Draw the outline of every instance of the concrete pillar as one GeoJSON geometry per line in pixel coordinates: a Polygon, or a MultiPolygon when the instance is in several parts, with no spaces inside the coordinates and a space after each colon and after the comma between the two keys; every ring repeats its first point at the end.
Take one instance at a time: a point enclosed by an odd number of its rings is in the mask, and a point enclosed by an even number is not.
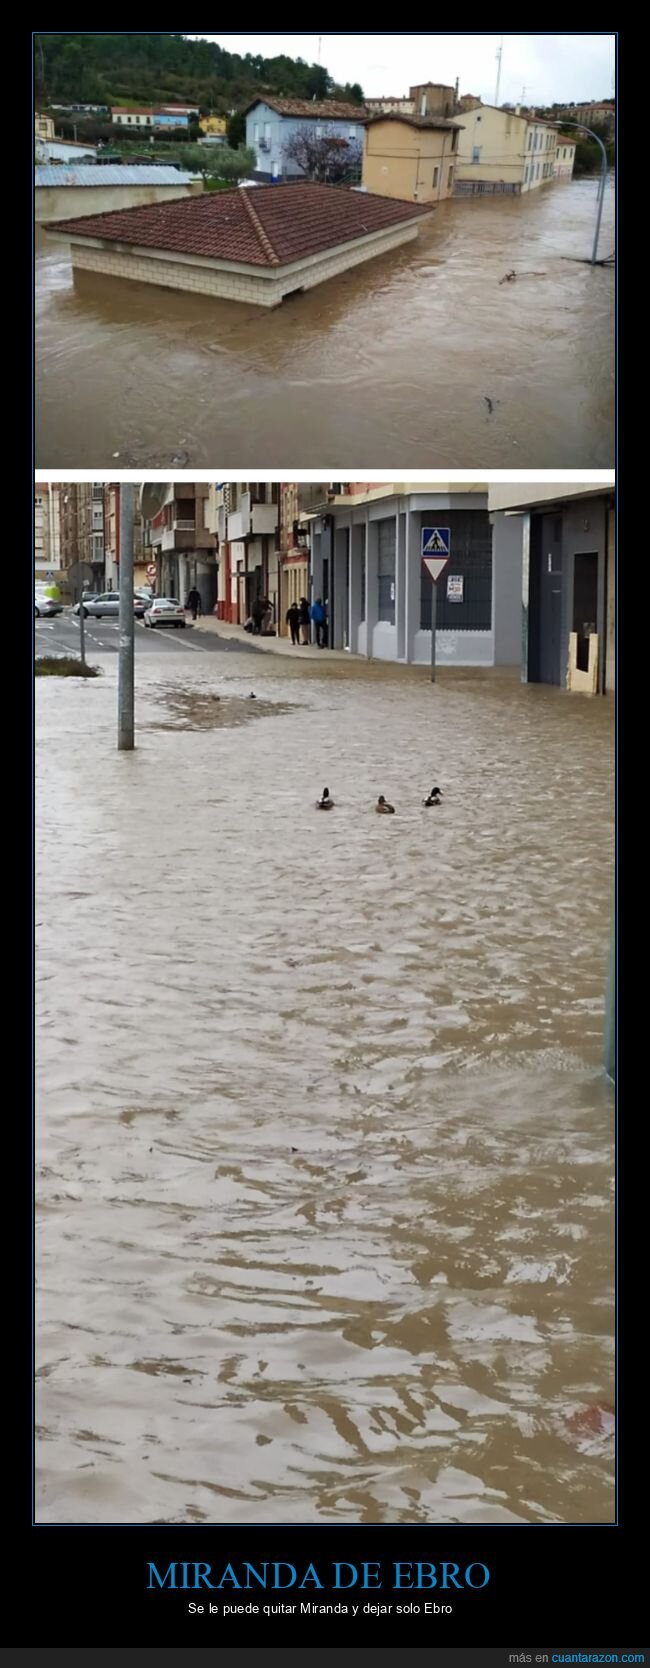
{"type": "Polygon", "coordinates": [[[352,524],[350,536],[350,598],[349,638],[351,653],[365,652],[365,633],[362,647],[361,629],[364,624],[362,610],[363,580],[365,572],[366,550],[366,541],[365,526],[361,524],[352,524]]]}
{"type": "Polygon", "coordinates": [[[406,585],[405,608],[405,659],[409,664],[414,661],[415,637],[420,628],[421,568],[420,545],[420,535],[421,517],[419,513],[408,510],[406,517],[405,544],[405,573],[406,585]]]}
{"type": "Polygon", "coordinates": [[[492,530],[492,609],[493,665],[521,665],[522,645],[522,548],[523,517],[507,516],[501,511],[491,516],[492,530]]]}
{"type": "Polygon", "coordinates": [[[530,538],[531,518],[529,513],[523,516],[522,539],[522,624],[521,663],[521,681],[527,684],[528,680],[529,609],[530,567],[530,538]]]}
{"type": "Polygon", "coordinates": [[[369,519],[367,529],[366,578],[366,651],[369,659],[373,657],[373,638],[378,616],[378,523],[369,519]]]}
{"type": "Polygon", "coordinates": [[[397,512],[396,517],[395,622],[396,626],[396,659],[403,662],[406,658],[406,522],[406,514],[397,512]]]}

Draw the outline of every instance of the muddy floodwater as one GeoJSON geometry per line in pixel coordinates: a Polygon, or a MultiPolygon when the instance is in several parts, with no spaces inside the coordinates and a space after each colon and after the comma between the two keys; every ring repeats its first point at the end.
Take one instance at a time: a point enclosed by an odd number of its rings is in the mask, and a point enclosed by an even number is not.
{"type": "MultiPolygon", "coordinates": [[[[130,467],[279,468],[513,467],[614,467],[614,271],[590,266],[597,185],[592,181],[558,183],[520,199],[494,196],[444,202],[421,228],[418,240],[268,311],[85,273],[73,277],[68,247],[37,228],[36,327],[36,460],[38,467],[130,467]]],[[[599,254],[606,258],[614,249],[614,183],[606,194],[599,254]]]]}
{"type": "Polygon", "coordinates": [[[95,683],[37,683],[37,1388],[39,1521],[424,1521],[526,1523],[611,1520],[613,1513],[613,1093],[600,1064],[612,877],[612,705],[489,676],[445,674],[434,689],[420,674],[339,662],[299,669],[266,657],[179,654],[138,665],[138,751],[115,752],[115,657],[95,683]],[[427,812],[419,802],[434,781],[444,792],[443,808],[427,812]],[[337,803],[327,816],[313,808],[324,782],[337,803]],[[373,813],[379,791],[397,806],[391,819],[373,813]]]}

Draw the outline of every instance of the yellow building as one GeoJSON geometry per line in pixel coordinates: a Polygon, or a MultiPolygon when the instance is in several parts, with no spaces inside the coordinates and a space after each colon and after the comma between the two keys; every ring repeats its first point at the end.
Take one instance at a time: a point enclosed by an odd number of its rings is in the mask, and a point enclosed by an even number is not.
{"type": "Polygon", "coordinates": [[[226,118],[222,116],[208,116],[200,119],[199,125],[202,132],[207,135],[225,135],[226,131],[226,118]]]}
{"type": "Polygon", "coordinates": [[[441,116],[400,115],[385,113],[373,117],[367,122],[364,139],[362,182],[368,191],[396,199],[425,203],[434,203],[451,196],[453,191],[459,134],[459,123],[441,116]]]}
{"type": "Polygon", "coordinates": [[[459,138],[456,176],[459,187],[472,190],[505,191],[522,194],[534,189],[554,177],[557,141],[557,126],[521,112],[477,103],[462,113],[463,128],[459,138]]]}

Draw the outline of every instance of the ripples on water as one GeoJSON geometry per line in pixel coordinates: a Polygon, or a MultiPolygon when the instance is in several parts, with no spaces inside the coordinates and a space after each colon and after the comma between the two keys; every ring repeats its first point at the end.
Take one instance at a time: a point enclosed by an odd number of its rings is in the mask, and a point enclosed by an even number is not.
{"type": "MultiPolygon", "coordinates": [[[[140,745],[133,756],[114,752],[114,660],[99,684],[38,686],[38,1387],[40,1520],[534,1522],[612,1518],[612,1093],[601,1072],[602,999],[613,864],[610,705],[503,681],[447,675],[434,690],[418,676],[335,662],[306,678],[261,656],[253,671],[257,694],[288,709],[237,728],[158,729],[188,689],[188,660],[148,678],[139,696],[140,745]],[[427,812],[418,803],[433,779],[445,790],[444,808],[427,812]],[[338,802],[328,818],[312,809],[325,780],[338,802]],[[393,820],[372,814],[378,790],[398,806],[393,820]]],[[[205,707],[205,692],[248,693],[252,665],[228,656],[228,679],[193,659],[190,684],[205,707]]]]}
{"type": "MultiPolygon", "coordinates": [[[[37,464],[45,467],[166,467],[180,456],[188,467],[329,467],[442,467],[614,467],[614,272],[584,264],[593,242],[596,184],[591,181],[562,183],[521,199],[499,197],[442,203],[415,242],[289,301],[275,311],[213,301],[80,272],[73,284],[68,248],[37,228],[37,464]],[[512,284],[499,282],[513,268],[519,276],[512,284]],[[486,416],[485,395],[493,400],[493,414],[486,416]]],[[[614,242],[614,188],[610,183],[604,208],[601,254],[610,255],[614,242]]]]}

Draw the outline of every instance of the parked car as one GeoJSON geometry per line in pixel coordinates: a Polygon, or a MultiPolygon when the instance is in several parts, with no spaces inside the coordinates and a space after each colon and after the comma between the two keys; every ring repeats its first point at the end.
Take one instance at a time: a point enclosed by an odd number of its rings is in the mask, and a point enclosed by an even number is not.
{"type": "Polygon", "coordinates": [[[176,599],[157,597],[153,601],[144,616],[144,622],[147,627],[152,628],[163,626],[167,627],[186,628],[185,607],[176,599]]]}
{"type": "MultiPolygon", "coordinates": [[[[119,614],[119,592],[115,591],[92,595],[84,593],[82,602],[76,604],[72,613],[78,617],[82,610],[84,617],[90,617],[98,619],[105,617],[117,618],[119,614]]],[[[143,618],[148,604],[143,597],[134,596],[133,602],[135,618],[143,618]]]]}
{"type": "Polygon", "coordinates": [[[36,588],[35,593],[35,618],[46,617],[52,617],[62,613],[63,610],[61,601],[50,596],[43,590],[36,588]]]}

